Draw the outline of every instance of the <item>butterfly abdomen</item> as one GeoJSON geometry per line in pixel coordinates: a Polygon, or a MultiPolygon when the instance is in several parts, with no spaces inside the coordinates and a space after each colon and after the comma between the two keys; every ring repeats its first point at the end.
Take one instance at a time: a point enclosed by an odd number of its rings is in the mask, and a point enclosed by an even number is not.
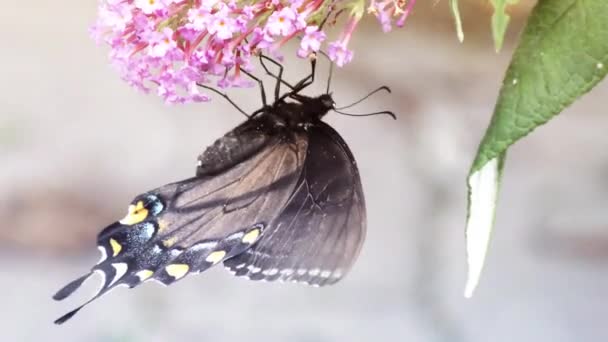
{"type": "Polygon", "coordinates": [[[271,139],[272,132],[272,123],[268,122],[266,117],[261,119],[250,119],[227,134],[217,140],[211,145],[198,157],[197,168],[197,176],[210,175],[215,175],[253,156],[268,144],[271,139]]]}

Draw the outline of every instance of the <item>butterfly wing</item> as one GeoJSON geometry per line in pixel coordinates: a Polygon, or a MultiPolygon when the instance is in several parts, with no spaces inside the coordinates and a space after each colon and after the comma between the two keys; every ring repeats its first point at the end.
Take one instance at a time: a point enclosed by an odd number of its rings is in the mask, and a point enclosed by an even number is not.
{"type": "Polygon", "coordinates": [[[268,225],[264,234],[253,247],[232,258],[225,260],[224,265],[237,276],[245,276],[253,280],[277,280],[301,282],[320,286],[334,283],[343,277],[353,264],[361,248],[366,233],[366,218],[365,205],[359,173],[353,156],[347,145],[335,130],[325,123],[320,122],[308,128],[308,147],[303,169],[292,194],[283,210],[268,225]]]}
{"type": "MultiPolygon", "coordinates": [[[[201,272],[216,264],[241,253],[249,248],[265,235],[269,223],[278,216],[291,195],[300,176],[307,149],[306,134],[289,132],[284,134],[265,136],[248,158],[244,157],[245,152],[239,151],[234,159],[228,158],[224,162],[221,174],[200,172],[198,177],[166,185],[136,197],[130,206],[126,217],[103,230],[98,237],[98,247],[102,253],[102,260],[88,273],[67,285],[53,297],[58,301],[72,294],[92,273],[100,273],[104,279],[101,288],[93,298],[81,306],[58,319],[56,323],[63,323],[90,302],[117,286],[134,287],[147,280],[155,280],[167,285],[184,277],[188,274],[201,272]]],[[[206,153],[215,153],[215,143],[206,153]]],[[[200,159],[209,161],[208,154],[203,154],[200,159]]],[[[246,146],[244,140],[241,145],[246,146]]]]}
{"type": "Polygon", "coordinates": [[[102,259],[90,272],[68,284],[53,297],[58,301],[68,297],[93,273],[101,274],[103,279],[101,289],[87,302],[56,320],[58,324],[65,322],[86,305],[117,286],[134,287],[150,279],[168,285],[192,273],[201,272],[220,262],[236,274],[254,279],[297,281],[319,286],[334,283],[343,277],[355,261],[364,239],[366,221],[364,200],[358,171],[352,154],[337,132],[322,122],[309,126],[305,132],[287,132],[272,135],[263,122],[246,122],[208,148],[199,159],[197,177],[166,185],[136,197],[130,206],[126,217],[103,230],[98,237],[98,247],[102,253],[102,259]]]}
{"type": "Polygon", "coordinates": [[[275,130],[275,124],[271,116],[267,113],[262,115],[256,116],[244,122],[217,140],[202,153],[198,158],[198,163],[196,173],[197,176],[201,176],[216,175],[247,159],[265,147],[278,135],[283,135],[285,131],[279,131],[275,130]]]}

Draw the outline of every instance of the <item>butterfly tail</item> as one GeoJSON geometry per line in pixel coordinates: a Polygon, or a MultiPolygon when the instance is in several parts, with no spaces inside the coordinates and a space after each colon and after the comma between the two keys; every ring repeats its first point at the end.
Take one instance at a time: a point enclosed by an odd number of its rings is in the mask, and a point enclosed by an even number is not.
{"type": "Polygon", "coordinates": [[[97,266],[90,272],[71,282],[58,291],[52,298],[59,301],[71,296],[77,289],[81,287],[84,282],[94,274],[97,273],[102,276],[100,289],[95,294],[95,295],[83,304],[55,320],[55,324],[62,324],[71,318],[84,307],[98,298],[105,294],[110,290],[117,286],[116,280],[120,277],[118,270],[115,270],[102,264],[97,266]]]}
{"type": "Polygon", "coordinates": [[[90,271],[89,273],[82,276],[76,279],[69,283],[57,292],[52,298],[57,301],[60,301],[68,297],[76,291],[84,282],[84,281],[90,277],[92,273],[90,271]]]}
{"type": "Polygon", "coordinates": [[[60,317],[54,321],[55,324],[60,325],[64,323],[70,319],[83,308],[101,296],[108,291],[109,288],[105,288],[105,285],[99,292],[90,299],[76,308],[72,310],[60,317]]]}

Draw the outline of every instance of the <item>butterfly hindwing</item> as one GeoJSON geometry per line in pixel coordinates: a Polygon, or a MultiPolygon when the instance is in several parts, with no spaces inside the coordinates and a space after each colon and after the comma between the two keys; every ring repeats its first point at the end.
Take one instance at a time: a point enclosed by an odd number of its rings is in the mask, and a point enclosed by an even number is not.
{"type": "Polygon", "coordinates": [[[365,204],[358,170],[352,154],[338,133],[325,123],[318,122],[308,128],[308,149],[302,172],[292,195],[281,213],[269,223],[264,235],[257,244],[250,249],[224,262],[225,266],[237,276],[245,276],[253,280],[277,280],[303,282],[313,285],[321,286],[336,282],[350,269],[356,258],[364,240],[366,225],[365,204]]]}
{"type": "MultiPolygon", "coordinates": [[[[149,279],[168,285],[190,274],[201,272],[218,263],[242,253],[253,246],[264,235],[269,222],[279,215],[285,203],[291,195],[302,170],[307,149],[307,140],[304,135],[294,133],[290,135],[277,135],[246,160],[240,160],[231,167],[227,165],[221,175],[202,175],[182,181],[166,185],[136,197],[129,207],[127,215],[121,220],[104,229],[98,236],[98,247],[102,253],[102,259],[88,274],[72,282],[58,292],[54,298],[60,300],[70,295],[93,273],[100,273],[104,280],[98,293],[83,306],[117,286],[134,287],[149,279]]],[[[55,321],[61,323],[73,316],[82,306],[55,321]]]]}

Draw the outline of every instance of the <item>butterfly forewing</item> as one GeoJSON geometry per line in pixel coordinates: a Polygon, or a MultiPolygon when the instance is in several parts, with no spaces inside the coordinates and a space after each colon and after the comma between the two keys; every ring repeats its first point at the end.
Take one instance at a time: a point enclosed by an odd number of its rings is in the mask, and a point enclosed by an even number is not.
{"type": "Polygon", "coordinates": [[[307,140],[302,140],[300,145],[280,142],[270,145],[246,162],[238,165],[219,176],[196,178],[195,184],[188,184],[187,189],[181,189],[172,196],[170,210],[159,217],[172,229],[166,233],[172,238],[177,238],[175,242],[177,246],[186,247],[203,239],[220,239],[231,233],[258,223],[266,224],[279,213],[292,192],[303,166],[307,140]]]}

